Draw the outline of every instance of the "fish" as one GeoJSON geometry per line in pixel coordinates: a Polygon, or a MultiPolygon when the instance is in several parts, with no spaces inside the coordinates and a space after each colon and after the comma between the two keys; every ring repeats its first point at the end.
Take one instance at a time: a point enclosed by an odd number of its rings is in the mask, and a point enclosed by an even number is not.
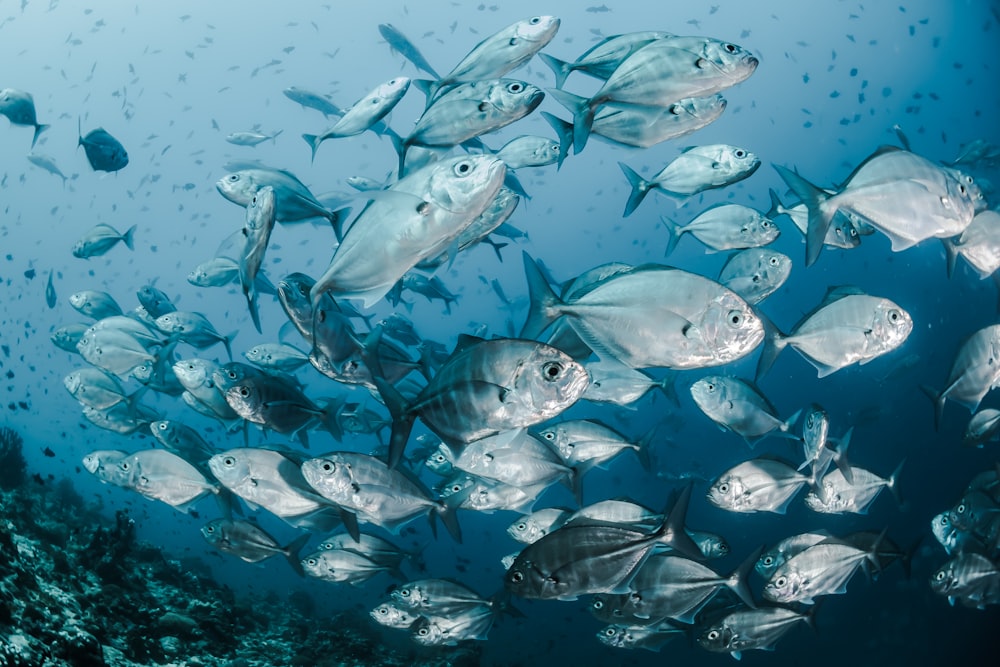
{"type": "Polygon", "coordinates": [[[960,255],[971,266],[981,279],[992,276],[1000,266],[1000,214],[996,211],[988,210],[977,213],[958,239],[943,239],[947,257],[948,276],[952,277],[957,259],[960,255]]]}
{"type": "Polygon", "coordinates": [[[383,626],[400,629],[407,629],[413,626],[423,616],[415,611],[401,604],[397,604],[393,602],[387,602],[376,607],[369,612],[370,617],[383,626]]]}
{"type": "Polygon", "coordinates": [[[116,138],[102,128],[97,128],[84,135],[79,129],[78,146],[83,146],[88,161],[94,171],[116,172],[128,165],[129,159],[126,149],[116,138]]]}
{"type": "Polygon", "coordinates": [[[238,332],[235,331],[228,335],[224,336],[218,333],[204,315],[198,312],[190,311],[172,311],[155,318],[155,325],[160,331],[192,346],[198,349],[203,349],[220,342],[224,345],[230,360],[232,359],[231,342],[238,332]]]}
{"type": "Polygon", "coordinates": [[[33,149],[41,133],[48,129],[50,125],[38,123],[33,97],[29,92],[12,88],[5,88],[0,91],[0,115],[6,116],[13,125],[30,126],[34,128],[34,132],[31,144],[33,149]]]}
{"type": "MultiPolygon", "coordinates": [[[[824,245],[842,249],[851,249],[859,247],[861,243],[862,229],[858,223],[860,219],[855,216],[839,213],[834,216],[823,240],[824,245]]],[[[774,190],[769,190],[771,206],[765,216],[772,220],[782,215],[787,216],[805,237],[808,232],[808,210],[804,204],[800,203],[790,207],[785,207],[774,190]]],[[[874,234],[874,229],[866,224],[867,230],[874,234]]]]}
{"type": "MultiPolygon", "coordinates": [[[[352,105],[333,126],[317,135],[303,133],[302,137],[311,148],[313,161],[321,143],[327,139],[354,136],[371,129],[389,113],[403,97],[409,88],[410,78],[400,76],[382,83],[352,105]]],[[[384,127],[380,134],[392,131],[384,127]]]]}
{"type": "Polygon", "coordinates": [[[425,89],[429,106],[437,97],[439,92],[446,91],[455,84],[499,78],[525,64],[552,40],[560,27],[560,21],[557,17],[543,15],[515,22],[482,40],[446,75],[420,86],[425,89]]]}
{"type": "Polygon", "coordinates": [[[131,489],[150,499],[159,500],[183,512],[187,512],[196,501],[210,493],[219,494],[219,487],[208,479],[195,467],[182,458],[171,452],[158,449],[151,449],[135,452],[117,463],[121,476],[121,486],[131,489]]]}
{"type": "Polygon", "coordinates": [[[743,651],[755,649],[773,650],[776,642],[801,621],[813,627],[812,612],[805,614],[781,607],[762,607],[757,609],[742,609],[730,613],[704,630],[696,639],[699,646],[711,652],[729,653],[738,661],[741,657],[743,651]]]}
{"type": "Polygon", "coordinates": [[[162,418],[159,414],[147,406],[140,404],[132,406],[125,403],[119,403],[107,409],[100,410],[87,406],[83,407],[82,415],[90,422],[100,428],[122,435],[130,435],[138,431],[147,429],[150,422],[162,418]]]}
{"type": "Polygon", "coordinates": [[[118,463],[128,457],[129,453],[119,450],[94,450],[85,455],[82,460],[85,469],[96,477],[103,483],[108,483],[118,486],[124,486],[124,472],[118,467],[118,463]]]}
{"type": "Polygon", "coordinates": [[[379,32],[389,45],[392,51],[401,55],[408,60],[420,70],[426,72],[436,79],[441,78],[425,58],[416,46],[400,31],[391,24],[387,23],[377,25],[379,32]]]}
{"type": "Polygon", "coordinates": [[[95,290],[82,290],[72,294],[69,298],[70,305],[84,316],[99,320],[113,316],[122,315],[122,310],[113,297],[106,292],[95,290]]]}
{"type": "Polygon", "coordinates": [[[159,420],[150,423],[149,428],[152,435],[162,446],[197,465],[209,459],[215,452],[215,448],[211,445],[200,435],[198,431],[178,421],[166,420],[159,420]]]}
{"type": "Polygon", "coordinates": [[[121,241],[129,250],[134,250],[134,236],[137,226],[133,225],[123,234],[118,232],[114,227],[103,223],[97,225],[89,231],[74,244],[72,251],[74,257],[85,259],[105,254],[121,241]]]}
{"type": "Polygon", "coordinates": [[[901,346],[906,340],[913,328],[913,322],[909,313],[887,298],[871,296],[852,286],[839,286],[829,288],[824,299],[816,308],[801,319],[788,336],[774,329],[766,339],[764,348],[758,362],[757,380],[764,376],[780,351],[788,346],[794,347],[816,370],[820,379],[854,363],[865,364],[901,346]]]}
{"type": "Polygon", "coordinates": [[[285,546],[281,546],[276,539],[252,521],[218,518],[202,526],[200,532],[207,542],[220,551],[237,557],[246,562],[257,563],[279,554],[283,556],[298,575],[304,576],[303,568],[299,560],[299,553],[311,537],[309,533],[302,534],[285,546]]]}
{"type": "Polygon", "coordinates": [[[279,130],[270,135],[263,134],[255,131],[233,132],[226,136],[225,140],[230,143],[236,145],[254,147],[268,140],[272,140],[272,143],[276,143],[276,137],[281,134],[284,130],[279,130]]]}
{"type": "Polygon", "coordinates": [[[53,282],[53,275],[54,271],[50,270],[47,281],[45,291],[45,297],[47,308],[54,309],[57,302],[57,296],[53,282]]]}
{"type": "Polygon", "coordinates": [[[218,364],[213,361],[203,359],[193,358],[177,360],[173,365],[172,369],[176,377],[185,390],[185,402],[197,410],[196,405],[203,406],[208,409],[208,414],[229,425],[239,425],[240,417],[228,403],[213,379],[214,372],[218,369],[218,364]]]}
{"type": "Polygon", "coordinates": [[[930,586],[935,593],[946,596],[952,606],[957,600],[969,608],[985,609],[987,605],[1000,604],[1000,568],[986,556],[972,552],[960,554],[946,563],[930,577],[930,586]]]}
{"type": "Polygon", "coordinates": [[[650,532],[626,525],[586,522],[570,522],[524,548],[507,571],[504,578],[505,587],[511,594],[530,599],[549,599],[572,600],[583,594],[626,592],[629,584],[657,546],[674,548],[681,553],[697,557],[701,555],[697,547],[682,529],[691,493],[690,484],[681,493],[677,501],[664,520],[650,532]]]}
{"type": "Polygon", "coordinates": [[[635,625],[625,625],[619,624],[606,626],[596,633],[598,640],[604,645],[628,650],[641,649],[657,652],[667,643],[679,635],[684,634],[684,630],[666,620],[652,625],[639,624],[635,625]]]}
{"type": "Polygon", "coordinates": [[[792,261],[788,256],[774,250],[756,247],[742,250],[731,255],[720,271],[718,282],[734,292],[746,301],[750,306],[755,306],[783,286],[791,273],[792,261]]]}
{"type": "Polygon", "coordinates": [[[388,463],[394,468],[400,461],[415,419],[419,417],[427,427],[449,444],[463,445],[485,437],[534,425],[557,415],[574,404],[585,391],[589,378],[584,368],[564,353],[550,346],[535,341],[503,338],[487,340],[461,334],[450,357],[412,401],[406,401],[395,388],[376,376],[375,382],[393,420],[388,463]]]}
{"type": "Polygon", "coordinates": [[[737,84],[748,78],[759,64],[759,60],[740,46],[711,38],[683,37],[654,40],[637,50],[623,60],[595,94],[589,98],[581,98],[555,89],[550,93],[574,114],[574,151],[577,155],[584,149],[593,126],[596,109],[609,103],[625,103],[644,106],[665,107],[681,99],[695,97],[705,97],[737,84]]]}
{"type": "Polygon", "coordinates": [[[944,389],[939,391],[923,384],[921,388],[934,404],[935,428],[939,430],[946,400],[951,399],[968,408],[970,413],[976,410],[986,394],[1000,384],[1000,325],[991,325],[976,331],[963,341],[953,361],[944,389]]]}
{"type": "Polygon", "coordinates": [[[601,281],[581,295],[562,299],[554,293],[529,255],[522,253],[531,301],[528,314],[520,336],[534,339],[559,317],[566,317],[570,325],[603,360],[612,358],[631,368],[666,368],[680,370],[722,365],[743,357],[758,346],[764,337],[763,324],[748,305],[734,293],[708,278],[666,266],[651,264],[620,271],[601,281]]]}
{"type": "Polygon", "coordinates": [[[56,176],[61,177],[64,187],[68,178],[59,168],[54,158],[47,155],[31,152],[25,157],[33,164],[56,176]]]}
{"type": "Polygon", "coordinates": [[[258,333],[262,331],[261,327],[256,288],[257,276],[263,264],[265,255],[276,220],[277,202],[274,189],[270,186],[264,186],[256,191],[247,206],[245,222],[243,230],[244,244],[239,260],[239,279],[242,291],[247,301],[252,321],[258,333]]]}
{"type": "Polygon", "coordinates": [[[347,215],[347,210],[332,210],[323,205],[295,175],[288,171],[262,167],[242,169],[230,173],[215,182],[217,190],[227,200],[244,207],[249,205],[257,191],[266,186],[272,186],[276,199],[276,217],[278,222],[288,224],[321,217],[331,224],[339,239],[341,234],[340,228],[347,215]]]}
{"type": "Polygon", "coordinates": [[[176,308],[167,295],[150,283],[143,286],[136,292],[137,298],[150,317],[155,318],[164,314],[176,311],[176,308]]]}
{"type": "Polygon", "coordinates": [[[509,169],[518,169],[526,167],[540,167],[561,162],[564,157],[562,150],[558,141],[545,137],[534,135],[521,135],[506,143],[494,154],[504,162],[509,169]]]}
{"type": "MultiPolygon", "coordinates": [[[[423,296],[430,302],[437,300],[443,301],[447,313],[451,313],[451,304],[458,301],[458,296],[450,292],[438,276],[427,277],[419,273],[409,271],[402,276],[397,285],[400,293],[404,289],[414,292],[423,296]]],[[[477,222],[473,219],[473,222],[461,232],[452,245],[460,244],[464,231],[477,222]]],[[[394,286],[391,296],[393,297],[394,305],[398,305],[401,295],[397,296],[395,292],[397,286],[394,286]]],[[[433,263],[443,256],[447,256],[448,251],[429,261],[433,263]]],[[[501,196],[502,187],[497,197],[501,196]]],[[[420,267],[420,262],[416,267],[420,267]]]]}
{"type": "Polygon", "coordinates": [[[782,540],[772,547],[765,550],[761,553],[755,566],[757,573],[766,579],[770,579],[776,569],[789,559],[807,548],[832,537],[828,532],[820,530],[791,536],[782,540]]]}
{"type": "Polygon", "coordinates": [[[755,385],[739,378],[726,376],[706,376],[696,381],[691,387],[691,394],[699,408],[720,427],[742,437],[752,448],[760,439],[773,432],[787,434],[798,419],[800,412],[796,411],[791,417],[783,421],[778,417],[776,409],[755,385]]]}
{"type": "MultiPolygon", "coordinates": [[[[201,287],[220,287],[233,283],[239,283],[239,266],[237,261],[229,257],[219,256],[201,263],[187,275],[187,280],[190,284],[201,287]]],[[[277,295],[277,288],[261,270],[257,275],[255,282],[255,288],[259,294],[277,295]]]]}
{"type": "Polygon", "coordinates": [[[975,205],[967,185],[946,170],[918,155],[893,147],[882,147],[861,163],[834,194],[828,194],[789,169],[774,164],[779,174],[807,207],[809,218],[806,240],[806,266],[812,265],[818,258],[834,215],[839,211],[855,214],[889,237],[893,253],[905,250],[928,238],[946,238],[962,234],[973,220],[975,205]]]}
{"type": "Polygon", "coordinates": [[[609,426],[596,419],[579,419],[564,421],[544,428],[538,431],[538,437],[549,445],[561,458],[566,465],[578,469],[587,469],[604,464],[625,450],[634,451],[643,468],[649,471],[652,467],[649,451],[654,431],[650,431],[636,443],[609,426]]]}
{"type": "Polygon", "coordinates": [[[211,472],[222,485],[255,507],[260,506],[294,526],[317,531],[329,531],[340,521],[341,512],[311,488],[302,475],[299,465],[280,452],[257,448],[237,448],[216,454],[208,460],[211,472]]]}
{"type": "Polygon", "coordinates": [[[299,104],[304,108],[311,108],[320,112],[326,117],[335,116],[339,116],[343,114],[343,110],[332,102],[324,95],[295,86],[291,86],[283,90],[283,94],[291,100],[299,104]]]}
{"type": "Polygon", "coordinates": [[[654,189],[683,201],[692,196],[710,189],[725,187],[745,179],[754,174],[762,162],[757,155],[743,148],[725,144],[715,144],[689,147],[678,157],[661,170],[648,182],[623,162],[619,162],[619,166],[627,178],[632,189],[625,208],[624,217],[631,215],[650,191],[654,189]]]}
{"type": "Polygon", "coordinates": [[[612,359],[586,362],[585,367],[591,376],[591,382],[583,396],[586,401],[606,403],[622,406],[630,406],[655,388],[659,389],[663,394],[676,403],[677,397],[674,387],[675,374],[667,373],[662,379],[656,379],[641,371],[630,368],[612,359]]]}
{"type": "Polygon", "coordinates": [[[985,408],[977,411],[971,418],[966,428],[963,438],[963,446],[981,448],[985,443],[997,440],[1000,435],[1000,410],[985,408]]]}
{"type": "Polygon", "coordinates": [[[80,323],[61,326],[55,329],[50,336],[50,340],[59,348],[72,353],[79,353],[77,345],[91,325],[80,323]]]}
{"type": "Polygon", "coordinates": [[[425,616],[417,621],[410,637],[417,643],[423,646],[457,646],[460,642],[474,640],[485,641],[499,611],[484,603],[444,616],[425,616]]]}
{"type": "Polygon", "coordinates": [[[540,53],[539,57],[555,74],[557,88],[562,88],[568,76],[573,72],[578,71],[599,79],[608,79],[619,65],[634,52],[655,40],[673,37],[671,33],[656,31],[642,31],[610,36],[601,40],[572,62],[563,61],[548,54],[540,53]]]}
{"type": "Polygon", "coordinates": [[[64,377],[63,383],[69,393],[81,404],[99,410],[107,409],[119,403],[128,401],[129,397],[125,393],[124,389],[116,377],[98,368],[79,368],[64,377]]]}
{"type": "Polygon", "coordinates": [[[220,387],[227,403],[241,417],[262,427],[300,440],[304,446],[308,447],[307,431],[317,425],[322,425],[337,441],[343,436],[335,417],[333,401],[324,401],[322,405],[316,404],[289,380],[258,371],[259,375],[242,378],[226,389],[220,387]]]}
{"type": "Polygon", "coordinates": [[[311,289],[311,300],[315,305],[326,292],[339,299],[360,299],[367,309],[383,298],[403,275],[420,261],[437,255],[452,245],[458,234],[489,205],[501,187],[506,170],[502,162],[491,156],[480,155],[454,157],[418,170],[401,179],[366,207],[344,237],[328,267],[311,289]]]}
{"type": "Polygon", "coordinates": [[[399,578],[404,578],[401,572],[395,571],[391,568],[373,561],[363,554],[349,549],[329,549],[318,551],[308,555],[301,559],[299,566],[309,577],[333,583],[348,583],[352,585],[358,585],[370,579],[381,572],[387,572],[399,578]]]}
{"type": "Polygon", "coordinates": [[[543,440],[535,437],[526,431],[521,431],[512,439],[506,433],[477,440],[464,446],[453,464],[454,468],[478,477],[493,480],[520,488],[531,487],[538,485],[547,486],[556,481],[565,481],[571,488],[579,484],[579,473],[543,440]]]}
{"type": "Polygon", "coordinates": [[[765,457],[761,457],[737,465],[723,473],[712,484],[707,494],[708,501],[718,508],[741,513],[770,512],[784,514],[788,505],[796,493],[809,482],[809,477],[799,473],[793,467],[782,461],[765,457]]]}
{"type": "Polygon", "coordinates": [[[823,477],[817,490],[810,491],[805,498],[806,505],[813,511],[831,514],[853,513],[864,514],[883,488],[889,489],[901,504],[897,483],[903,464],[902,461],[888,478],[882,478],[864,469],[851,466],[852,481],[848,481],[840,469],[835,469],[823,477]]]}
{"type": "Polygon", "coordinates": [[[507,534],[517,541],[523,544],[530,544],[534,542],[564,525],[571,515],[571,511],[563,508],[545,508],[519,518],[507,528],[507,534]]]}
{"type": "Polygon", "coordinates": [[[309,362],[309,355],[294,346],[284,343],[261,343],[250,348],[244,352],[244,357],[252,363],[266,370],[285,372],[293,372],[309,362]]]}
{"type": "Polygon", "coordinates": [[[707,252],[755,248],[766,245],[777,239],[780,234],[779,227],[755,209],[737,204],[722,204],[711,207],[700,214],[686,225],[681,226],[664,216],[659,217],[669,233],[665,255],[670,254],[683,234],[689,233],[707,246],[707,252]]]}
{"type": "Polygon", "coordinates": [[[769,601],[784,604],[796,602],[813,605],[817,596],[845,593],[847,584],[855,572],[869,562],[878,569],[879,565],[878,555],[880,543],[885,534],[884,530],[869,549],[859,548],[836,538],[829,538],[809,547],[788,559],[774,571],[762,591],[763,597],[769,601]]]}
{"type": "Polygon", "coordinates": [[[90,363],[123,379],[137,366],[147,361],[156,361],[143,344],[125,332],[113,328],[94,332],[89,331],[82,336],[77,345],[77,349],[83,358],[90,363]]]}

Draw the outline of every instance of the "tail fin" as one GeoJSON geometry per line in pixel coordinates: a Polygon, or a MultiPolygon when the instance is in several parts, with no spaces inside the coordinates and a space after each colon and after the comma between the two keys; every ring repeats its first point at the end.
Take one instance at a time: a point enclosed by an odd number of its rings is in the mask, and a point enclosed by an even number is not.
{"type": "Polygon", "coordinates": [[[747,557],[740,566],[729,575],[724,584],[737,595],[743,603],[752,609],[756,609],[756,605],[751,591],[748,584],[749,574],[754,571],[756,564],[764,550],[764,546],[761,546],[747,557]]]}
{"type": "Polygon", "coordinates": [[[793,171],[775,164],[774,168],[786,183],[796,194],[807,208],[808,212],[808,224],[806,236],[806,266],[812,265],[818,258],[835,211],[825,211],[821,205],[828,199],[828,195],[821,189],[812,184],[793,171]]]}
{"type": "Polygon", "coordinates": [[[957,243],[951,239],[941,239],[946,255],[947,265],[946,263],[947,276],[950,280],[953,276],[956,265],[959,253],[959,249],[957,243]]]}
{"type": "Polygon", "coordinates": [[[679,225],[672,220],[664,216],[660,216],[660,220],[668,232],[668,236],[667,243],[664,254],[664,257],[669,256],[673,251],[675,249],[683,230],[679,225]]]}
{"type": "Polygon", "coordinates": [[[573,64],[543,53],[538,53],[539,58],[552,70],[556,80],[556,88],[561,89],[563,86],[568,76],[574,69],[573,64]]]}
{"type": "Polygon", "coordinates": [[[897,466],[893,472],[889,477],[887,481],[887,486],[895,498],[898,505],[903,506],[903,498],[898,485],[898,481],[899,475],[906,461],[905,457],[897,466]]]}
{"type": "Polygon", "coordinates": [[[662,525],[655,533],[660,542],[669,546],[682,555],[695,560],[704,560],[704,555],[685,530],[685,519],[693,487],[693,484],[687,484],[681,492],[677,500],[672,507],[662,525]]]}
{"type": "Polygon", "coordinates": [[[462,543],[462,538],[461,529],[457,519],[456,513],[459,508],[468,498],[475,489],[476,485],[470,485],[458,492],[443,498],[435,508],[432,516],[438,516],[450,534],[457,543],[462,543]]]}
{"type": "Polygon", "coordinates": [[[276,137],[283,133],[283,129],[279,129],[278,131],[274,133],[271,137],[272,144],[276,144],[276,137]]]}
{"type": "Polygon", "coordinates": [[[757,312],[764,326],[765,334],[764,343],[757,367],[755,380],[759,382],[760,380],[770,369],[777,357],[787,344],[785,337],[777,327],[765,316],[761,312],[757,312]]]}
{"type": "Polygon", "coordinates": [[[344,234],[343,227],[352,210],[350,207],[345,207],[334,211],[330,211],[327,217],[332,227],[338,242],[342,242],[344,234]]]}
{"type": "Polygon", "coordinates": [[[582,153],[590,134],[594,119],[594,107],[592,107],[590,99],[575,95],[557,88],[548,90],[557,101],[573,113],[574,117],[573,124],[574,148],[574,154],[582,153]]]}
{"type": "Polygon", "coordinates": [[[639,440],[636,444],[635,453],[644,471],[648,473],[653,472],[653,468],[650,451],[657,428],[656,425],[647,431],[639,440]]]}
{"type": "Polygon", "coordinates": [[[137,225],[132,225],[122,236],[122,240],[125,244],[130,250],[134,250],[134,234],[137,228],[137,225]]]}
{"type": "Polygon", "coordinates": [[[934,413],[935,431],[940,430],[940,425],[945,405],[946,397],[944,392],[939,392],[927,385],[921,385],[920,388],[934,404],[934,413]]]}
{"type": "Polygon", "coordinates": [[[770,205],[769,210],[765,213],[765,217],[773,221],[776,217],[785,213],[785,208],[774,189],[769,189],[770,205]]]}
{"type": "Polygon", "coordinates": [[[281,550],[292,569],[300,576],[305,576],[299,557],[299,553],[311,537],[311,533],[305,533],[295,539],[281,550]]]}
{"type": "Polygon", "coordinates": [[[237,329],[225,336],[221,337],[221,341],[225,347],[229,361],[233,360],[231,348],[231,343],[239,332],[239,330],[237,329]]]}
{"type": "Polygon", "coordinates": [[[304,133],[301,136],[309,145],[311,149],[311,162],[314,162],[317,151],[323,140],[317,135],[304,133]]]}
{"type": "Polygon", "coordinates": [[[574,128],[572,124],[547,112],[541,112],[542,116],[550,125],[556,133],[560,143],[559,156],[557,166],[557,170],[560,168],[567,155],[572,144],[574,128]]]}
{"type": "Polygon", "coordinates": [[[622,162],[618,162],[619,166],[628,180],[631,187],[631,191],[625,207],[623,217],[628,217],[638,206],[653,187],[656,187],[655,184],[646,181],[636,172],[622,162]]]}
{"type": "Polygon", "coordinates": [[[521,338],[535,339],[560,315],[558,308],[561,303],[560,299],[551,288],[535,262],[527,252],[523,250],[522,254],[529,292],[530,302],[528,315],[520,334],[521,338]]]}
{"type": "Polygon", "coordinates": [[[41,133],[48,129],[49,129],[50,125],[46,124],[37,124],[37,122],[34,126],[34,132],[31,147],[33,149],[41,133]]]}
{"type": "Polygon", "coordinates": [[[833,451],[833,460],[838,469],[840,470],[848,484],[854,485],[852,468],[847,457],[847,453],[853,432],[853,425],[841,438],[837,446],[833,451]]]}

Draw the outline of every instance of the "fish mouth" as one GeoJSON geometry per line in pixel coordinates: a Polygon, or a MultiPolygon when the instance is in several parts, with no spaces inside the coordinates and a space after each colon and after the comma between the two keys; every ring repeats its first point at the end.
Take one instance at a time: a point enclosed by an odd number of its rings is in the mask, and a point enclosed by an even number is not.
{"type": "Polygon", "coordinates": [[[759,65],[760,62],[758,58],[754,56],[749,56],[746,60],[747,65],[752,69],[756,69],[759,65]]]}

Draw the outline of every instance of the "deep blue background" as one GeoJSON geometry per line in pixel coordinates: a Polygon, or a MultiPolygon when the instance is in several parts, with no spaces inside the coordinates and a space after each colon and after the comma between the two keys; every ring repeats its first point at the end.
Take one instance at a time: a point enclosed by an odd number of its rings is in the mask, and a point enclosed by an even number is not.
{"type": "MultiPolygon", "coordinates": [[[[199,520],[98,482],[80,469],[80,458],[93,448],[137,449],[151,445],[151,438],[123,438],[90,426],[61,385],[64,375],[84,362],[51,346],[47,336],[54,327],[81,319],[66,298],[79,289],[104,289],[131,309],[135,290],[153,279],[182,309],[203,311],[223,333],[239,327],[234,352],[275,338],[285,318],[276,302],[262,302],[263,336],[255,334],[239,291],[193,288],[184,277],[242,225],[244,213],[214,192],[227,160],[255,158],[293,171],[317,193],[349,190],[343,179],[354,174],[380,179],[396,164],[391,145],[371,134],[324,143],[313,165],[300,134],[328,127],[322,116],[288,101],[280,91],[293,85],[328,93],[343,107],[394,75],[421,76],[382,42],[376,25],[389,21],[411,38],[440,72],[447,72],[480,38],[540,11],[560,16],[563,27],[545,51],[570,61],[604,35],[649,29],[711,36],[735,42],[758,54],[762,64],[748,81],[724,93],[730,105],[719,121],[694,135],[644,151],[615,148],[593,141],[563,166],[518,173],[533,198],[510,219],[531,238],[507,249],[501,265],[488,247],[471,250],[438,275],[462,297],[450,314],[418,297],[411,315],[422,335],[448,344],[484,322],[494,334],[507,334],[504,312],[487,283],[497,277],[510,297],[523,297],[515,327],[523,320],[524,280],[517,254],[524,247],[564,280],[603,261],[661,262],[666,239],[660,214],[685,223],[714,202],[733,201],[767,209],[767,188],[785,189],[769,163],[793,166],[816,184],[838,183],[879,144],[897,142],[892,126],[899,124],[918,152],[934,160],[953,159],[962,144],[980,137],[998,143],[997,6],[984,1],[887,3],[828,2],[686,3],[503,3],[211,3],[26,3],[0,1],[0,84],[33,92],[41,122],[53,124],[35,150],[53,156],[71,178],[66,186],[26,161],[31,130],[0,124],[0,334],[11,355],[2,357],[4,421],[26,434],[31,471],[73,480],[85,495],[112,510],[129,507],[143,536],[179,558],[208,562],[215,577],[242,592],[308,590],[324,609],[373,608],[391,581],[380,577],[356,590],[297,579],[281,561],[254,567],[211,551],[197,531],[215,507],[205,500],[199,520]],[[736,144],[758,153],[765,165],[751,178],[726,190],[705,193],[681,208],[653,193],[627,221],[620,217],[629,191],[617,160],[651,176],[691,143],[736,144]],[[86,129],[102,125],[127,147],[132,163],[116,176],[92,173],[76,143],[76,117],[86,129]],[[71,257],[72,242],[99,221],[124,230],[137,223],[135,253],[120,247],[88,262],[71,257]],[[256,125],[283,135],[254,149],[229,145],[224,136],[256,125]],[[55,269],[56,310],[43,303],[47,270],[55,269]]],[[[784,352],[761,386],[784,416],[815,401],[829,410],[835,436],[853,424],[852,461],[885,476],[904,458],[902,507],[881,496],[867,516],[831,517],[812,514],[797,499],[787,515],[734,516],[708,506],[698,484],[689,524],[726,535],[735,553],[718,568],[731,570],[752,548],[804,530],[825,528],[837,534],[888,527],[890,538],[905,546],[924,536],[908,582],[895,567],[876,582],[853,581],[847,595],[825,600],[818,615],[819,634],[796,628],[774,654],[748,653],[748,665],[784,659],[790,664],[937,664],[987,647],[999,615],[949,607],[926,586],[929,574],[946,559],[929,532],[929,518],[954,504],[972,475],[993,465],[996,450],[968,451],[958,446],[968,412],[949,404],[939,433],[919,383],[942,386],[960,340],[997,319],[995,287],[963,267],[948,281],[941,245],[934,241],[897,255],[876,235],[852,252],[826,251],[815,266],[804,269],[801,237],[787,220],[779,220],[784,235],[774,245],[796,261],[789,281],[762,308],[780,327],[789,328],[833,285],[852,284],[895,301],[913,315],[914,331],[901,349],[864,367],[846,369],[822,380],[795,352],[784,352]]],[[[731,660],[674,642],[661,654],[612,652],[592,638],[599,627],[580,602],[519,603],[528,618],[497,625],[483,649],[484,661],[492,663],[727,664],[731,660]]],[[[680,375],[680,410],[660,397],[647,398],[630,411],[579,404],[567,416],[597,416],[636,436],[664,421],[656,459],[664,474],[696,470],[710,478],[752,454],[738,437],[718,431],[693,405],[686,388],[704,372],[680,375]]],[[[503,532],[515,514],[462,514],[464,545],[443,538],[427,548],[428,575],[456,577],[488,595],[501,586],[500,557],[518,548],[503,532]]],[[[330,230],[306,224],[276,230],[265,268],[274,280],[291,271],[321,274],[333,249],[330,230]]],[[[626,494],[657,508],[675,486],[644,472],[626,456],[586,479],[587,502],[626,494]]],[[[669,262],[714,278],[725,259],[684,238],[669,262]]],[[[153,401],[164,414],[203,428],[214,445],[227,448],[240,443],[174,400],[153,401]]],[[[552,134],[537,113],[485,141],[494,148],[518,134],[552,134]]],[[[404,135],[421,111],[421,97],[412,90],[389,120],[404,135]]],[[[553,77],[537,59],[512,75],[548,87],[553,77]]],[[[306,368],[299,374],[314,397],[329,394],[332,383],[306,368]]],[[[425,523],[417,520],[400,542],[421,545],[432,539],[425,523]]],[[[587,95],[595,82],[575,73],[566,88],[587,95]]],[[[562,488],[542,496],[538,506],[573,502],[562,488]]],[[[755,451],[794,455],[781,440],[766,440],[755,451]]],[[[284,541],[295,532],[267,515],[261,521],[284,541]]],[[[752,376],[756,355],[722,370],[752,376]]],[[[404,634],[385,630],[385,640],[410,648],[404,634]]],[[[317,433],[313,451],[334,447],[333,441],[317,433]]],[[[562,107],[547,98],[541,108],[566,118],[562,107]]],[[[363,451],[376,442],[360,438],[349,445],[363,451]]]]}

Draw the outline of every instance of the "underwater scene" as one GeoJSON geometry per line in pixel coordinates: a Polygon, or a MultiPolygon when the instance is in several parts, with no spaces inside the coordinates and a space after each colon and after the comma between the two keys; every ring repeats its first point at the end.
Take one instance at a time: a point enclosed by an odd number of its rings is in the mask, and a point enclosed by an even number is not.
{"type": "Polygon", "coordinates": [[[0,409],[0,666],[520,665],[900,665],[987,664],[1000,620],[1000,311],[1000,76],[996,70],[1000,4],[993,0],[878,2],[443,2],[93,2],[0,0],[0,409]]]}

